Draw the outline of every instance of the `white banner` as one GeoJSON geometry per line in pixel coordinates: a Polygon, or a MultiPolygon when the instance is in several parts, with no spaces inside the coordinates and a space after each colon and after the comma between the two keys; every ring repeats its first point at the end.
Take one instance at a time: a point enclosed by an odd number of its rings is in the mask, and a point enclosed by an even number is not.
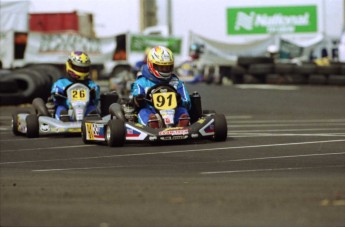
{"type": "Polygon", "coordinates": [[[0,24],[1,32],[5,32],[13,30],[14,31],[27,32],[28,30],[28,14],[30,1],[14,1],[8,2],[0,1],[0,24]]]}
{"type": "Polygon", "coordinates": [[[14,32],[12,31],[8,31],[10,32],[3,32],[5,33],[0,32],[0,60],[2,63],[2,67],[5,68],[11,68],[13,62],[14,56],[14,32]]]}
{"type": "Polygon", "coordinates": [[[272,35],[268,35],[264,38],[259,40],[249,42],[233,43],[229,43],[221,42],[209,39],[196,34],[191,32],[190,35],[190,43],[196,43],[204,46],[204,52],[199,59],[205,64],[218,64],[231,65],[236,64],[238,56],[264,56],[267,51],[267,47],[275,43],[275,37],[272,35]]]}
{"type": "Polygon", "coordinates": [[[68,54],[72,51],[84,51],[88,53],[90,57],[93,64],[102,64],[107,61],[111,61],[116,47],[115,37],[103,38],[90,38],[82,36],[78,34],[72,33],[46,33],[33,32],[29,33],[27,45],[25,53],[24,59],[26,63],[62,63],[66,62],[68,54]]]}

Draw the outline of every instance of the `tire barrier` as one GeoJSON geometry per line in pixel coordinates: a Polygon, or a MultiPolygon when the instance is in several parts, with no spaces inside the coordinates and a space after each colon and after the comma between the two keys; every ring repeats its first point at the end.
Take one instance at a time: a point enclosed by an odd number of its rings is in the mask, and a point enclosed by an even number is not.
{"type": "MultiPolygon", "coordinates": [[[[300,64],[288,63],[274,63],[273,60],[267,57],[239,57],[236,65],[232,66],[227,66],[232,69],[221,72],[222,72],[221,77],[225,77],[233,82],[231,84],[254,83],[262,83],[285,84],[311,84],[326,85],[330,84],[335,85],[345,85],[345,63],[332,63],[327,66],[320,66],[312,62],[304,62],[300,64]]],[[[216,81],[205,81],[206,84],[216,83],[216,81]]]]}
{"type": "Polygon", "coordinates": [[[15,105],[28,103],[32,103],[33,99],[38,97],[45,100],[49,97],[52,84],[59,78],[61,77],[62,73],[58,68],[52,65],[32,65],[24,68],[16,69],[0,75],[0,105],[15,105]]]}

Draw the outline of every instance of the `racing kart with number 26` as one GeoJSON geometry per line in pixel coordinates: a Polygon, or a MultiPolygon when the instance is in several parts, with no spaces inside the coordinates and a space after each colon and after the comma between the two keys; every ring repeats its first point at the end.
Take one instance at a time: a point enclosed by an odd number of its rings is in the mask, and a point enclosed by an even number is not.
{"type": "Polygon", "coordinates": [[[163,143],[169,141],[182,141],[198,139],[210,139],[214,141],[225,141],[227,137],[227,123],[224,114],[218,114],[213,111],[202,111],[201,104],[200,95],[196,92],[190,95],[192,106],[190,112],[190,120],[191,124],[185,127],[176,127],[174,120],[175,111],[178,102],[176,95],[177,92],[175,88],[169,85],[159,85],[153,87],[147,92],[146,101],[151,103],[156,110],[159,121],[162,127],[158,128],[152,128],[138,123],[135,108],[127,104],[120,105],[119,103],[113,103],[109,108],[110,117],[109,120],[91,120],[85,119],[82,124],[82,138],[84,143],[95,143],[106,144],[111,147],[118,146],[122,146],[127,142],[145,142],[152,143],[159,142],[163,143]]]}
{"type": "MultiPolygon", "coordinates": [[[[98,115],[100,114],[92,114],[85,116],[86,108],[88,105],[90,98],[90,88],[82,83],[76,83],[66,88],[66,96],[60,97],[68,99],[69,107],[68,114],[60,117],[60,119],[53,118],[54,114],[50,112],[42,98],[35,98],[32,103],[35,113],[23,112],[18,112],[12,115],[12,130],[15,135],[25,135],[29,138],[34,138],[45,135],[64,134],[81,134],[81,125],[82,121],[85,117],[91,119],[102,119],[101,115],[105,115],[109,113],[98,115]]],[[[101,105],[106,105],[106,103],[102,103],[102,98],[108,102],[108,108],[111,103],[117,101],[118,97],[117,93],[112,93],[106,98],[101,97],[101,105]]]]}

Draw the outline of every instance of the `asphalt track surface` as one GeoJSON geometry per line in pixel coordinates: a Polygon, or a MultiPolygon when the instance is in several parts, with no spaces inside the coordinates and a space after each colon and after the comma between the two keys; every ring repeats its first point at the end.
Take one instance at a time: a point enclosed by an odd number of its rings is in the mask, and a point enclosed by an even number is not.
{"type": "Polygon", "coordinates": [[[0,145],[1,195],[0,226],[98,226],[102,227],[117,226],[329,226],[345,227],[345,88],[334,86],[283,86],[261,85],[221,86],[200,84],[188,85],[190,92],[197,89],[201,95],[204,109],[212,109],[225,114],[228,122],[228,141],[215,143],[210,141],[164,145],[127,144],[119,149],[96,145],[84,145],[80,137],[57,136],[32,139],[13,135],[10,128],[11,114],[14,110],[29,108],[25,107],[2,106],[0,117],[0,145]]]}

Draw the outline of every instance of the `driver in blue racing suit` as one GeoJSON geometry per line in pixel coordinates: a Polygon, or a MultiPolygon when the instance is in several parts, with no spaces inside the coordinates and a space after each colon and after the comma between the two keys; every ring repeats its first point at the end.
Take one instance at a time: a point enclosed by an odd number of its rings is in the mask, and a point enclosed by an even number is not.
{"type": "Polygon", "coordinates": [[[151,49],[148,53],[147,60],[147,64],[143,66],[141,74],[138,75],[136,81],[133,83],[131,93],[133,97],[134,103],[139,109],[138,118],[139,123],[146,125],[152,128],[159,128],[161,126],[156,115],[156,111],[152,105],[147,104],[144,99],[149,88],[150,88],[158,84],[167,84],[173,86],[177,91],[177,100],[179,105],[176,110],[174,122],[178,122],[177,127],[184,127],[189,125],[190,121],[188,110],[190,110],[191,102],[188,92],[183,82],[173,73],[174,65],[174,58],[170,49],[162,46],[158,46],[151,49]]]}
{"type": "Polygon", "coordinates": [[[66,88],[75,83],[82,83],[90,88],[90,100],[86,110],[86,116],[90,113],[98,113],[97,107],[100,97],[100,87],[93,81],[88,78],[90,70],[91,62],[89,57],[87,53],[80,51],[74,51],[70,53],[70,54],[66,63],[66,69],[67,75],[57,80],[52,86],[51,93],[55,108],[55,118],[60,120],[62,116],[67,116],[69,107],[69,103],[66,97],[66,88]]]}

